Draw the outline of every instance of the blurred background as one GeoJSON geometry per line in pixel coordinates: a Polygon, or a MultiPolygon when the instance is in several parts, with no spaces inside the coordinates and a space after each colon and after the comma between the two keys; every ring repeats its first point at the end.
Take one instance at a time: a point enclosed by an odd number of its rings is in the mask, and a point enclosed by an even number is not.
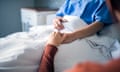
{"type": "Polygon", "coordinates": [[[21,16],[20,9],[23,8],[31,7],[32,8],[45,8],[54,9],[58,9],[62,4],[63,2],[64,4],[64,0],[0,0],[0,37],[3,37],[9,34],[16,32],[20,32],[22,31],[21,16]]]}

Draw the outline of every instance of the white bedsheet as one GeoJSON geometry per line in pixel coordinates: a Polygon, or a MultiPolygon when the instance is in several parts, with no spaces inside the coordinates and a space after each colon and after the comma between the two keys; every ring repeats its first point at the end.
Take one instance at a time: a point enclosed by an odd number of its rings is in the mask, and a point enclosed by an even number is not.
{"type": "Polygon", "coordinates": [[[54,27],[48,26],[40,26],[36,27],[33,27],[30,32],[20,32],[9,35],[6,37],[0,39],[0,72],[35,72],[39,65],[40,59],[43,52],[45,43],[50,33],[52,32],[53,28],[54,27]]]}
{"type": "Polygon", "coordinates": [[[43,38],[44,35],[42,33],[40,34],[41,36],[34,34],[31,35],[31,33],[21,32],[20,33],[16,33],[1,39],[0,40],[0,62],[4,62],[5,60],[5,62],[10,60],[11,57],[15,59],[17,56],[18,55],[23,54],[25,50],[30,49],[34,49],[32,50],[40,48],[40,46],[44,45],[45,40],[46,42],[47,36],[46,36],[43,38]]]}

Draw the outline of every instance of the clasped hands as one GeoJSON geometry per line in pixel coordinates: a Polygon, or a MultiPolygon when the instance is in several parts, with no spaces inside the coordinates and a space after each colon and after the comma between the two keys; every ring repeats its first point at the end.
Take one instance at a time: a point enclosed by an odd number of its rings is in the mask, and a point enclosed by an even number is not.
{"type": "Polygon", "coordinates": [[[73,40],[72,33],[66,33],[66,34],[58,32],[52,32],[49,37],[47,43],[48,44],[54,45],[55,46],[59,46],[60,44],[69,43],[75,40],[74,38],[73,40]]]}
{"type": "MultiPolygon", "coordinates": [[[[72,41],[76,40],[74,32],[70,33],[64,33],[56,32],[52,32],[49,37],[49,39],[47,43],[50,44],[57,46],[61,44],[68,43],[72,42],[72,41]]],[[[56,29],[60,30],[64,29],[64,27],[62,23],[63,21],[67,21],[66,20],[60,17],[58,18],[57,18],[53,20],[54,26],[56,29]]]]}

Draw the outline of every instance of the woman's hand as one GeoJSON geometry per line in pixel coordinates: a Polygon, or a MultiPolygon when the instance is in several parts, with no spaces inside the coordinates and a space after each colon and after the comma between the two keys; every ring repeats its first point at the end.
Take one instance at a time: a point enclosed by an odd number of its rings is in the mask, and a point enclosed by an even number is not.
{"type": "Polygon", "coordinates": [[[50,45],[58,46],[62,43],[64,39],[63,34],[62,34],[59,32],[52,32],[49,37],[48,42],[47,40],[47,44],[52,44],[50,45]]]}
{"type": "Polygon", "coordinates": [[[64,29],[64,27],[62,23],[62,22],[66,22],[68,20],[66,20],[61,17],[58,17],[54,19],[53,22],[55,29],[60,30],[64,29]]]}

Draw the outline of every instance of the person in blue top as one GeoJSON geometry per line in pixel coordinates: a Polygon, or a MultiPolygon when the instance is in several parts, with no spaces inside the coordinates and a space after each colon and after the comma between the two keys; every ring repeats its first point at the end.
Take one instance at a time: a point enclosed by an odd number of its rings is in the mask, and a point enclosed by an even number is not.
{"type": "Polygon", "coordinates": [[[57,17],[53,20],[54,26],[55,28],[59,30],[64,29],[64,27],[62,23],[64,21],[66,21],[62,18],[66,15],[77,16],[81,18],[83,20],[88,24],[87,26],[81,29],[80,27],[80,29],[75,31],[72,33],[64,33],[64,35],[65,39],[63,43],[68,43],[79,38],[83,38],[94,34],[99,31],[106,25],[112,24],[112,18],[108,9],[106,5],[106,4],[105,0],[66,0],[64,4],[61,7],[56,14],[57,17]]]}

